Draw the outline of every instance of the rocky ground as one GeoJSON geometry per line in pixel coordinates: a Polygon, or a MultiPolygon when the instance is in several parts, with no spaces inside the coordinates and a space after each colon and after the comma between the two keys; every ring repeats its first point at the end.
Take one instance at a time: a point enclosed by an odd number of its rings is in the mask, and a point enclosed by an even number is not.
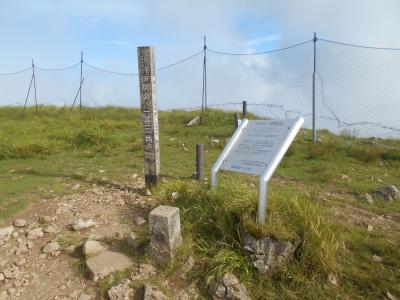
{"type": "MultiPolygon", "coordinates": [[[[165,276],[149,259],[146,251],[149,241],[148,216],[150,211],[157,206],[149,191],[145,189],[143,180],[136,176],[129,187],[115,183],[103,185],[94,184],[81,193],[42,200],[33,204],[13,218],[0,224],[0,299],[77,299],[82,300],[106,298],[111,300],[126,299],[174,299],[178,300],[201,299],[201,294],[197,282],[191,282],[186,275],[196,264],[192,257],[172,275],[165,276]],[[105,286],[104,277],[109,279],[119,272],[124,272],[123,279],[117,283],[105,286]]],[[[263,274],[291,257],[298,244],[276,241],[270,238],[256,239],[244,233],[242,243],[254,266],[263,274]]],[[[356,224],[364,226],[369,230],[397,228],[397,214],[389,217],[378,216],[365,210],[348,206],[335,210],[335,217],[339,222],[356,224]]],[[[246,287],[232,274],[226,273],[220,280],[209,286],[209,296],[213,299],[250,299],[246,287]]],[[[389,192],[380,196],[390,199],[399,199],[399,191],[394,186],[384,189],[389,192]]],[[[84,190],[78,185],[65,185],[68,190],[84,190]]],[[[380,262],[382,258],[374,254],[373,261],[380,262]]],[[[336,278],[331,277],[330,282],[336,285],[336,278]]]]}
{"type": "MultiPolygon", "coordinates": [[[[132,273],[123,283],[108,290],[109,299],[127,299],[137,292],[129,287],[134,282],[156,274],[158,270],[153,266],[135,259],[144,239],[139,233],[147,231],[147,215],[151,208],[151,197],[144,187],[143,181],[138,179],[133,187],[102,187],[95,184],[89,189],[79,194],[41,200],[20,213],[13,219],[0,225],[0,299],[97,299],[103,297],[99,290],[98,279],[106,276],[115,271],[127,270],[132,273]]],[[[170,290],[171,295],[180,295],[180,299],[189,299],[196,298],[196,286],[187,282],[187,289],[175,290],[166,283],[164,289],[170,290]]],[[[164,299],[164,294],[155,286],[145,285],[140,288],[141,298],[148,299],[164,299]]],[[[78,189],[79,185],[73,185],[70,189],[78,189]]],[[[179,284],[179,289],[185,284],[179,284]]]]}

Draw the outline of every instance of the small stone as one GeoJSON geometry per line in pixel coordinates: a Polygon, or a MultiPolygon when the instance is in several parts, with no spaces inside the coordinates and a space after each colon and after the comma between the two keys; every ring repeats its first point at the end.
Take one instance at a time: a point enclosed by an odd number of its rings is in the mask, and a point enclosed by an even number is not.
{"type": "Polygon", "coordinates": [[[200,298],[200,294],[198,289],[194,282],[179,292],[177,294],[174,299],[175,300],[196,300],[200,298]]]}
{"type": "Polygon", "coordinates": [[[43,230],[44,233],[53,233],[57,232],[57,228],[55,226],[51,225],[44,227],[43,230]]]}
{"type": "Polygon", "coordinates": [[[27,220],[23,219],[15,219],[13,223],[14,226],[17,227],[25,227],[27,224],[27,220]]]}
{"type": "Polygon", "coordinates": [[[145,285],[144,288],[143,300],[163,300],[167,299],[165,295],[160,291],[158,287],[149,285],[145,285]]]}
{"type": "Polygon", "coordinates": [[[373,204],[374,200],[373,202],[373,198],[370,194],[366,193],[362,195],[361,194],[361,199],[366,201],[367,202],[371,204],[373,204]]]}
{"type": "Polygon", "coordinates": [[[0,273],[0,281],[3,281],[5,278],[4,274],[1,272],[0,273]]]}
{"type": "Polygon", "coordinates": [[[42,248],[42,252],[45,253],[49,254],[50,252],[50,254],[55,252],[59,250],[60,248],[59,244],[57,242],[53,241],[48,243],[42,248]]]}
{"type": "Polygon", "coordinates": [[[212,144],[219,144],[219,140],[214,138],[212,138],[211,141],[212,144]]]}
{"type": "Polygon", "coordinates": [[[132,262],[129,257],[121,253],[114,252],[110,251],[104,251],[95,256],[91,257],[86,261],[86,265],[93,280],[96,281],[100,278],[103,278],[114,272],[118,271],[122,271],[132,266],[132,262]]]}
{"type": "Polygon", "coordinates": [[[75,184],[70,188],[73,190],[78,190],[80,188],[80,184],[75,184]]]}
{"type": "Polygon", "coordinates": [[[199,124],[201,120],[200,116],[197,116],[195,117],[186,124],[186,127],[193,127],[199,124]]]}
{"type": "Polygon", "coordinates": [[[146,222],[146,220],[142,217],[138,216],[140,217],[135,217],[134,220],[135,225],[139,226],[145,224],[146,222]]]}
{"type": "Polygon", "coordinates": [[[78,246],[76,245],[71,245],[67,247],[64,249],[64,252],[68,253],[66,254],[71,254],[75,253],[76,250],[78,246]]]}
{"type": "Polygon", "coordinates": [[[367,229],[367,231],[371,232],[373,230],[373,226],[370,224],[368,224],[367,229]]]}
{"type": "Polygon", "coordinates": [[[328,274],[328,279],[331,284],[337,286],[337,278],[335,274],[331,273],[328,274]]]}
{"type": "Polygon", "coordinates": [[[179,197],[179,193],[177,192],[172,192],[172,194],[171,195],[174,200],[178,199],[179,197]]]}
{"type": "Polygon", "coordinates": [[[116,231],[115,233],[114,231],[114,238],[118,240],[119,240],[123,239],[124,235],[124,233],[120,231],[116,231]]]}
{"type": "Polygon", "coordinates": [[[6,227],[0,228],[0,240],[7,238],[11,237],[10,236],[14,231],[14,227],[12,226],[8,226],[6,227]]]}
{"type": "Polygon", "coordinates": [[[382,258],[380,256],[374,255],[373,254],[372,259],[374,262],[382,262],[382,258]]]}
{"type": "Polygon", "coordinates": [[[377,191],[376,193],[383,197],[385,201],[400,200],[400,191],[396,188],[397,187],[393,185],[391,186],[384,187],[377,191]]]}
{"type": "Polygon", "coordinates": [[[182,266],[179,270],[179,275],[182,279],[186,279],[186,275],[191,271],[195,264],[195,262],[194,258],[190,256],[187,260],[182,266]]]}
{"type": "Polygon", "coordinates": [[[42,228],[37,228],[30,230],[28,233],[28,239],[35,239],[39,237],[42,237],[44,234],[42,230],[42,228]]]}
{"type": "Polygon", "coordinates": [[[80,295],[78,299],[79,300],[89,300],[93,298],[91,296],[84,293],[80,294],[80,295]]]}
{"type": "Polygon", "coordinates": [[[19,234],[17,231],[14,231],[11,236],[15,239],[18,238],[19,234]]]}
{"type": "Polygon", "coordinates": [[[131,278],[133,281],[147,279],[148,277],[156,274],[157,270],[153,265],[149,264],[139,264],[138,267],[137,271],[131,274],[131,278]]]}
{"type": "Polygon", "coordinates": [[[22,258],[24,259],[21,259],[15,262],[14,264],[17,266],[24,266],[26,263],[26,259],[22,258]]]}
{"type": "Polygon", "coordinates": [[[152,195],[151,191],[147,189],[145,193],[146,196],[151,196],[152,195]]]}
{"type": "Polygon", "coordinates": [[[72,228],[74,231],[78,231],[82,229],[89,228],[95,226],[96,224],[93,220],[89,219],[87,220],[77,219],[77,221],[76,219],[72,225],[72,228]]]}
{"type": "Polygon", "coordinates": [[[7,269],[3,271],[3,273],[4,277],[8,279],[12,279],[16,277],[14,276],[13,272],[9,269],[7,269]]]}
{"type": "Polygon", "coordinates": [[[394,295],[389,292],[386,292],[386,297],[390,300],[397,300],[397,299],[394,295]]]}
{"type": "Polygon", "coordinates": [[[32,249],[34,244],[32,241],[28,240],[26,241],[26,245],[28,249],[32,249]]]}
{"type": "Polygon", "coordinates": [[[129,286],[130,281],[126,281],[124,284],[120,284],[116,286],[111,287],[108,291],[107,294],[109,299],[112,300],[125,300],[134,299],[134,290],[131,288],[129,286]]]}
{"type": "Polygon", "coordinates": [[[142,243],[142,239],[141,239],[133,232],[131,232],[128,237],[127,240],[128,244],[132,246],[134,250],[137,250],[140,246],[142,243]]]}
{"type": "Polygon", "coordinates": [[[138,176],[139,175],[135,173],[129,176],[130,181],[131,180],[135,180],[138,176]]]}
{"type": "Polygon", "coordinates": [[[51,222],[52,220],[53,219],[49,216],[39,216],[38,221],[41,224],[46,224],[51,222]]]}
{"type": "Polygon", "coordinates": [[[225,273],[223,277],[216,283],[210,286],[209,293],[213,300],[223,299],[246,300],[250,300],[248,292],[245,286],[241,283],[239,281],[237,277],[230,273],[225,273]]]}
{"type": "Polygon", "coordinates": [[[105,251],[109,248],[108,245],[102,242],[91,240],[87,240],[83,246],[83,253],[84,253],[86,257],[95,255],[101,252],[105,251]]]}
{"type": "Polygon", "coordinates": [[[341,177],[341,179],[349,179],[349,176],[345,174],[342,174],[341,177]]]}

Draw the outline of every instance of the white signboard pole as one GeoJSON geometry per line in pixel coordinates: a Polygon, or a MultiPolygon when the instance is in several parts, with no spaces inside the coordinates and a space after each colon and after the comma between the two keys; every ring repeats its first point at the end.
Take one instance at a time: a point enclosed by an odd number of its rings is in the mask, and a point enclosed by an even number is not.
{"type": "Polygon", "coordinates": [[[289,130],[288,134],[284,140],[284,142],[271,160],[271,162],[268,166],[264,172],[260,177],[259,186],[258,216],[258,221],[264,225],[266,219],[267,203],[267,185],[274,172],[283,158],[285,154],[301,127],[304,121],[304,118],[299,118],[295,124],[289,130]]]}
{"type": "Polygon", "coordinates": [[[215,187],[217,180],[217,173],[221,169],[250,174],[260,175],[258,214],[258,221],[265,224],[267,205],[267,184],[304,122],[304,118],[299,118],[294,120],[260,120],[250,121],[244,118],[236,131],[211,169],[211,188],[215,187]]]}
{"type": "Polygon", "coordinates": [[[217,182],[217,174],[225,160],[228,155],[239,138],[249,121],[247,119],[243,119],[239,127],[238,127],[233,135],[225,147],[223,151],[220,155],[217,160],[214,164],[211,169],[211,187],[214,188],[217,182]]]}

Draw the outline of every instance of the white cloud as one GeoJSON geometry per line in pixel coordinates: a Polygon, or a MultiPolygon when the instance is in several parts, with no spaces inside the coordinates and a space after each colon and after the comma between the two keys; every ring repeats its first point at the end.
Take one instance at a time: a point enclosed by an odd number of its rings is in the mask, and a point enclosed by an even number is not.
{"type": "MultiPolygon", "coordinates": [[[[398,37],[400,2],[395,0],[351,0],[315,0],[289,1],[255,0],[188,1],[180,0],[167,1],[151,0],[146,2],[122,0],[109,1],[103,0],[23,1],[1,2],[0,12],[2,44],[0,51],[0,73],[25,67],[33,56],[41,66],[55,66],[66,65],[79,60],[80,51],[84,50],[86,60],[106,68],[119,70],[123,72],[136,72],[136,46],[148,44],[156,46],[158,65],[166,65],[194,52],[201,50],[203,35],[207,35],[207,43],[211,49],[233,52],[251,52],[271,43],[282,47],[312,38],[314,30],[321,37],[352,43],[386,47],[400,47],[400,41],[398,37]],[[258,19],[257,32],[249,32],[242,29],[244,18],[246,23],[258,19]]],[[[209,54],[209,101],[216,103],[238,100],[284,104],[289,108],[310,112],[312,57],[312,44],[295,49],[268,55],[237,57],[228,57],[209,54]]],[[[159,73],[159,105],[164,108],[198,106],[201,102],[202,56],[179,66],[159,73]]],[[[111,104],[138,105],[137,88],[129,79],[86,69],[86,80],[83,92],[86,101],[111,104]]],[[[59,77],[38,73],[38,93],[41,101],[55,102],[73,98],[79,81],[79,70],[59,77]]],[[[20,102],[27,89],[29,74],[24,74],[12,78],[0,79],[0,104],[20,102]]],[[[369,59],[370,68],[379,70],[396,58],[391,57],[384,64],[369,59]]],[[[326,77],[326,85],[331,79],[341,89],[347,85],[341,77],[326,77]]],[[[340,62],[326,66],[327,73],[340,67],[340,62]]],[[[361,90],[364,83],[354,70],[361,90]]],[[[390,100],[399,91],[388,91],[390,100]]],[[[361,104],[355,103],[359,110],[368,109],[361,104]]],[[[366,112],[365,116],[372,119],[371,114],[366,112]]],[[[331,102],[337,95],[331,94],[331,102]]],[[[372,97],[372,92],[364,97],[372,97]]],[[[345,97],[355,97],[353,93],[345,97]]],[[[381,114],[389,114],[386,109],[381,114]]],[[[371,98],[364,101],[377,101],[371,98]]]]}

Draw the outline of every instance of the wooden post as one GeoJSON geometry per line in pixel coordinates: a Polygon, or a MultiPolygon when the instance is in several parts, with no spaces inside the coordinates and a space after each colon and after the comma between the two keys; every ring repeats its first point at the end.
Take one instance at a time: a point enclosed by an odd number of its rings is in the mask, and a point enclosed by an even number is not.
{"type": "Polygon", "coordinates": [[[150,187],[158,184],[160,180],[160,157],[159,138],[158,115],[156,100],[156,72],[154,49],[153,47],[138,47],[138,60],[139,78],[140,90],[141,110],[141,114],[143,133],[144,165],[145,180],[146,186],[150,187]]]}

